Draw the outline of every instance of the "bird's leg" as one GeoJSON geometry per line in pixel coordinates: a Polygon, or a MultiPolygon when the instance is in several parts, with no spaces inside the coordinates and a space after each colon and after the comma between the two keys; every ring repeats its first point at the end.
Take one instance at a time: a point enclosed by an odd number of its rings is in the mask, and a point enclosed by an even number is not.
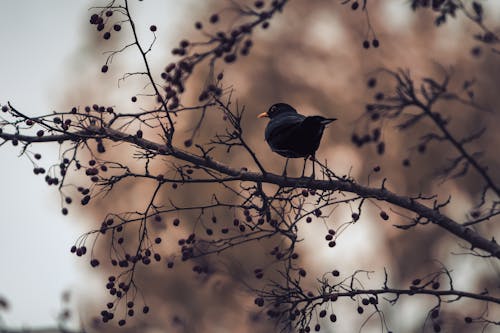
{"type": "Polygon", "coordinates": [[[286,158],[286,160],[283,172],[283,177],[286,178],[287,178],[287,166],[289,159],[290,158],[286,158]]]}
{"type": "Polygon", "coordinates": [[[304,160],[303,170],[302,171],[301,178],[303,178],[305,174],[305,171],[307,159],[309,157],[305,157],[304,160]]]}
{"type": "Polygon", "coordinates": [[[313,169],[311,177],[313,179],[315,179],[315,164],[316,162],[315,155],[311,155],[312,165],[313,165],[313,169]]]}

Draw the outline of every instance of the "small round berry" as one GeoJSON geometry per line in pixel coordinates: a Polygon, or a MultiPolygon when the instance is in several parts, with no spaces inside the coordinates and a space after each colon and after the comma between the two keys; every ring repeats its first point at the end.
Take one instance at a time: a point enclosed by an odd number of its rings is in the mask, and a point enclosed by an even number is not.
{"type": "Polygon", "coordinates": [[[94,15],[91,15],[90,19],[90,23],[93,24],[97,24],[98,22],[98,18],[100,17],[96,14],[92,14],[94,15]]]}
{"type": "Polygon", "coordinates": [[[368,49],[370,46],[370,42],[368,40],[364,40],[362,44],[363,46],[363,48],[368,49]]]}
{"type": "Polygon", "coordinates": [[[214,24],[218,22],[219,20],[219,15],[217,14],[213,14],[210,18],[210,20],[209,18],[210,23],[214,24]]]}
{"type": "Polygon", "coordinates": [[[157,27],[155,25],[151,25],[150,27],[150,31],[154,32],[157,31],[157,27]]]}
{"type": "Polygon", "coordinates": [[[481,55],[481,51],[482,51],[481,47],[477,46],[475,47],[473,47],[470,52],[471,52],[471,55],[475,57],[479,57],[481,55]]]}
{"type": "Polygon", "coordinates": [[[254,302],[257,306],[262,307],[264,304],[264,299],[260,297],[259,297],[255,299],[254,302]]]}
{"type": "Polygon", "coordinates": [[[232,53],[234,54],[229,54],[224,57],[224,61],[227,63],[231,63],[235,61],[237,57],[236,58],[236,54],[232,53]]]}

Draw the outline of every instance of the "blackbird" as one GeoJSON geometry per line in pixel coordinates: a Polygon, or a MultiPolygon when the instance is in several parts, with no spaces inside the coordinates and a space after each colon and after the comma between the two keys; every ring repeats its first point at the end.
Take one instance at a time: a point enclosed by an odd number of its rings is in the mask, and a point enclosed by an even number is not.
{"type": "Polygon", "coordinates": [[[257,116],[259,118],[268,117],[270,120],[265,131],[265,139],[273,151],[287,158],[283,174],[286,176],[287,163],[289,158],[304,158],[304,167],[302,173],[302,177],[304,175],[307,158],[312,156],[313,164],[313,172],[312,177],[314,177],[314,169],[315,153],[319,146],[326,125],[336,120],[336,118],[327,118],[320,116],[305,116],[300,114],[290,105],[283,103],[278,103],[271,106],[267,112],[262,113],[257,116]]]}

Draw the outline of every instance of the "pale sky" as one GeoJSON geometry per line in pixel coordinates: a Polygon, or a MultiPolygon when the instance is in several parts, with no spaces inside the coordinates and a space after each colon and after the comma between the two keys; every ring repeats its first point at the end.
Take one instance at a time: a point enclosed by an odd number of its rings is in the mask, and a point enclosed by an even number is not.
{"type": "MultiPolygon", "coordinates": [[[[49,188],[42,179],[33,174],[31,164],[27,158],[18,158],[19,148],[7,143],[0,148],[0,295],[8,300],[11,309],[0,314],[0,326],[32,328],[55,326],[55,319],[61,307],[61,295],[64,290],[72,290],[82,294],[94,288],[102,288],[102,281],[88,274],[88,262],[70,254],[69,249],[79,235],[85,231],[85,223],[73,214],[67,217],[60,215],[59,196],[55,187],[49,188]]],[[[60,103],[57,93],[61,80],[72,64],[76,50],[82,47],[81,36],[93,30],[89,23],[89,8],[94,1],[74,0],[48,0],[44,1],[22,0],[9,1],[0,0],[0,103],[12,102],[20,110],[29,115],[38,115],[55,110],[60,103]]],[[[196,1],[184,1],[182,8],[173,0],[153,0],[144,3],[144,12],[139,13],[141,18],[155,23],[159,26],[156,58],[168,59],[164,43],[170,43],[166,35],[169,29],[162,29],[183,19],[180,10],[195,5],[196,1]]],[[[49,145],[36,149],[52,162],[58,156],[57,147],[49,145]]]]}

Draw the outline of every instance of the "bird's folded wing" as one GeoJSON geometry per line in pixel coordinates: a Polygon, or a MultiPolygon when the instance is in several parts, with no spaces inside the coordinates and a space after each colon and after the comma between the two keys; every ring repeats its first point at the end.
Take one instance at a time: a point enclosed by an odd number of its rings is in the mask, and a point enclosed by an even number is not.
{"type": "Polygon", "coordinates": [[[299,115],[293,115],[289,117],[282,117],[277,121],[270,123],[266,129],[265,133],[265,137],[266,141],[271,142],[280,142],[288,138],[293,135],[296,135],[295,132],[302,122],[304,117],[296,117],[299,115]]]}

